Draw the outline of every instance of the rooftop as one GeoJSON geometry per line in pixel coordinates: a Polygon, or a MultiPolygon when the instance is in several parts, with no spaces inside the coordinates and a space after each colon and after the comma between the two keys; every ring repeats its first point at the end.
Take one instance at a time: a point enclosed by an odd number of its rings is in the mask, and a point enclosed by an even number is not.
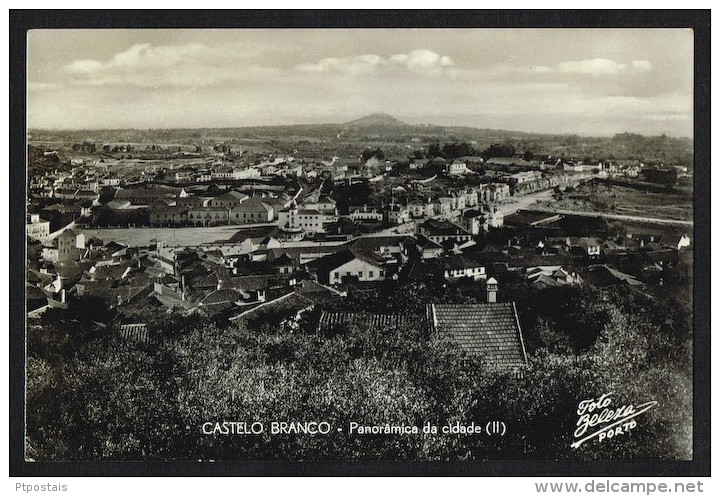
{"type": "Polygon", "coordinates": [[[385,329],[392,326],[398,326],[412,322],[419,322],[424,324],[424,319],[413,315],[405,314],[377,314],[362,312],[327,312],[323,311],[318,322],[317,329],[318,333],[324,333],[338,331],[344,328],[355,327],[364,331],[372,332],[381,329],[385,329]]]}
{"type": "Polygon", "coordinates": [[[433,328],[439,339],[444,339],[455,345],[462,351],[471,356],[478,357],[487,363],[506,369],[522,368],[528,365],[517,313],[514,303],[479,303],[477,304],[434,304],[429,306],[429,313],[432,318],[433,328]]]}

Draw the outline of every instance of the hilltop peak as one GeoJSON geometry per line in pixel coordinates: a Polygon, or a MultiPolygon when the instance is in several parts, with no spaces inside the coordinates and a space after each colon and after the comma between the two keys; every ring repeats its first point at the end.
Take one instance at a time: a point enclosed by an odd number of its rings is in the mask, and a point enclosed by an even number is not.
{"type": "Polygon", "coordinates": [[[345,123],[346,126],[356,126],[360,127],[371,126],[394,127],[407,126],[409,125],[386,113],[373,113],[355,120],[345,123]]]}

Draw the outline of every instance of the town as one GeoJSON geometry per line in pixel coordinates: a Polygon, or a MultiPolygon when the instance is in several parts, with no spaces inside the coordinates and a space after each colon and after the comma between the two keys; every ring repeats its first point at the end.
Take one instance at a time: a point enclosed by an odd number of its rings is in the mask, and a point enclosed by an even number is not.
{"type": "MultiPolygon", "coordinates": [[[[690,287],[692,276],[692,199],[682,188],[692,182],[692,170],[677,164],[646,165],[638,160],[569,157],[565,152],[523,150],[508,143],[476,148],[477,142],[424,142],[390,116],[374,115],[350,124],[356,135],[315,143],[299,138],[272,146],[273,140],[182,138],[171,144],[80,141],[52,147],[30,135],[27,230],[27,310],[31,326],[49,308],[61,310],[82,296],[101,298],[116,314],[124,334],[151,339],[133,316],[138,308],[198,315],[218,321],[268,320],[292,330],[302,314],[319,309],[317,329],[331,328],[350,316],[322,311],[324,305],[373,288],[433,281],[442,285],[475,284],[478,303],[492,303],[500,321],[507,310],[498,297],[520,282],[539,288],[566,286],[690,287]],[[653,219],[642,210],[649,201],[653,219]],[[607,197],[618,200],[608,208],[607,197]]],[[[514,323],[506,329],[516,353],[505,365],[522,368],[526,361],[520,329],[514,323]]],[[[444,318],[449,328],[458,317],[456,310],[433,308],[435,323],[444,318]]],[[[501,356],[487,355],[488,342],[469,346],[489,360],[504,363],[501,356]]],[[[462,346],[465,338],[450,330],[450,337],[462,346]]],[[[509,322],[517,321],[516,308],[510,307],[509,322]]]]}

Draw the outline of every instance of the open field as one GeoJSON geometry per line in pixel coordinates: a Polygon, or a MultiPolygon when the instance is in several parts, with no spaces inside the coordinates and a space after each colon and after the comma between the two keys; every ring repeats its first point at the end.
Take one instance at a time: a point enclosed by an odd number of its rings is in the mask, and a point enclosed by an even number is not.
{"type": "Polygon", "coordinates": [[[608,213],[592,211],[587,211],[560,209],[556,208],[539,206],[531,206],[527,209],[537,211],[560,214],[569,216],[592,217],[600,217],[611,220],[626,221],[637,223],[643,223],[664,225],[693,226],[693,220],[683,220],[655,217],[651,217],[608,213]]]}
{"type": "Polygon", "coordinates": [[[563,194],[562,199],[551,199],[540,203],[536,206],[562,210],[581,212],[595,212],[620,216],[643,217],[689,221],[693,220],[693,197],[687,194],[670,191],[661,193],[644,191],[620,186],[609,188],[604,185],[593,185],[587,184],[580,187],[577,192],[563,194]]]}
{"type": "Polygon", "coordinates": [[[518,210],[530,208],[532,205],[540,203],[544,204],[548,203],[552,205],[554,201],[552,197],[553,191],[551,190],[542,190],[524,195],[511,197],[503,201],[497,205],[499,212],[506,216],[517,212],[518,210]]]}
{"type": "Polygon", "coordinates": [[[145,227],[83,230],[87,240],[94,236],[106,242],[114,241],[132,246],[147,246],[161,240],[170,245],[189,246],[196,246],[200,244],[218,242],[227,240],[240,230],[238,226],[211,226],[209,227],[156,228],[145,227]]]}

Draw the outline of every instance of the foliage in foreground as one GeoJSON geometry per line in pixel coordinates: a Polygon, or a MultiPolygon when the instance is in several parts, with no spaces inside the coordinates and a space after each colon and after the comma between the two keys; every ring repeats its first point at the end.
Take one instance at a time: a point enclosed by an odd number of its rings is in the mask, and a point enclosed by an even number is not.
{"type": "MultiPolygon", "coordinates": [[[[613,290],[546,290],[530,294],[516,293],[529,349],[530,366],[522,378],[494,370],[479,361],[460,356],[445,344],[433,341],[422,326],[387,327],[374,334],[351,326],[331,336],[319,336],[307,321],[294,333],[271,328],[251,329],[241,325],[225,326],[172,315],[152,319],[156,342],[146,349],[117,339],[112,326],[103,333],[79,333],[75,341],[56,320],[28,333],[27,455],[37,460],[406,459],[435,460],[500,459],[687,459],[691,458],[692,392],[690,361],[691,325],[687,308],[676,302],[613,290]],[[614,393],[614,406],[656,400],[659,405],[638,418],[638,428],[617,438],[572,449],[578,402],[605,394],[614,393]],[[481,435],[352,435],[347,428],[351,421],[364,425],[485,424],[492,420],[504,421],[508,430],[504,438],[481,435]],[[271,421],[327,421],[333,428],[328,435],[269,435],[271,421]],[[202,424],[215,421],[264,422],[266,429],[262,435],[205,435],[202,424]],[[57,346],[55,334],[62,334],[71,345],[57,346]]],[[[368,298],[344,303],[355,308],[418,313],[423,297],[440,301],[473,301],[475,292],[455,289],[443,292],[416,285],[390,291],[380,300],[368,298]]],[[[92,325],[78,316],[76,329],[92,325]]]]}

